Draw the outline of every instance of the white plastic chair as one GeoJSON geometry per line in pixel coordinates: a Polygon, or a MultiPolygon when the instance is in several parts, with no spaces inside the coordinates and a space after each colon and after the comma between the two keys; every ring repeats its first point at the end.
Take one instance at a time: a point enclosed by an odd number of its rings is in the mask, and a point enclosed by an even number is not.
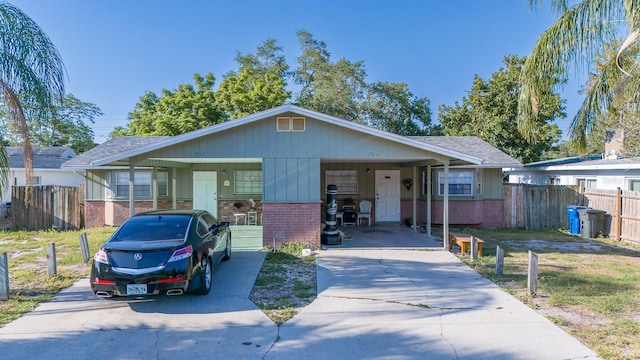
{"type": "Polygon", "coordinates": [[[371,223],[371,212],[372,204],[369,200],[364,200],[359,203],[359,209],[360,209],[357,214],[357,222],[359,226],[362,219],[366,218],[368,220],[368,224],[370,227],[371,223]]]}
{"type": "Polygon", "coordinates": [[[343,214],[345,213],[341,212],[337,212],[336,215],[336,224],[338,224],[338,221],[341,225],[343,221],[343,214]]]}

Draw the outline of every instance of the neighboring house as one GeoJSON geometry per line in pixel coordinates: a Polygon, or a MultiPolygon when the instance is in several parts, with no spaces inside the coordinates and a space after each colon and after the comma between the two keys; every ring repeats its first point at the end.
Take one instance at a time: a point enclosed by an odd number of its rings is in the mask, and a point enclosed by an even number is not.
{"type": "Polygon", "coordinates": [[[603,159],[602,155],[593,156],[565,158],[526,164],[521,168],[509,171],[509,182],[539,185],[576,185],[583,189],[602,189],[613,190],[617,189],[633,191],[640,191],[640,160],[630,159],[603,159]]]}
{"type": "Polygon", "coordinates": [[[170,137],[119,137],[110,140],[65,163],[63,169],[86,170],[85,226],[118,225],[133,213],[156,208],[199,208],[208,210],[220,219],[233,222],[235,213],[248,211],[251,198],[260,214],[264,245],[271,245],[274,238],[279,242],[300,241],[319,247],[325,207],[327,184],[337,184],[339,205],[348,197],[357,201],[368,200],[373,203],[372,220],[377,223],[387,222],[401,223],[414,218],[419,225],[443,224],[447,236],[449,224],[489,227],[502,226],[503,167],[517,167],[521,163],[476,137],[404,137],[292,105],[283,106],[181,135],[170,137]],[[245,206],[239,209],[233,206],[239,202],[245,206]]]}
{"type": "Polygon", "coordinates": [[[509,182],[537,185],[575,185],[582,189],[592,189],[615,190],[619,188],[626,191],[640,191],[640,159],[623,158],[620,154],[624,152],[624,132],[620,130],[608,130],[605,139],[605,154],[563,158],[526,164],[522,167],[509,170],[509,182]]]}
{"type": "MultiPolygon", "coordinates": [[[[46,185],[77,186],[84,181],[84,171],[77,169],[61,169],[61,164],[77,156],[71,148],[54,146],[55,147],[34,147],[33,175],[31,185],[46,185]]],[[[10,187],[2,190],[2,203],[11,202],[12,190],[13,186],[26,186],[25,177],[23,147],[9,146],[5,148],[9,158],[9,177],[10,187]]]]}

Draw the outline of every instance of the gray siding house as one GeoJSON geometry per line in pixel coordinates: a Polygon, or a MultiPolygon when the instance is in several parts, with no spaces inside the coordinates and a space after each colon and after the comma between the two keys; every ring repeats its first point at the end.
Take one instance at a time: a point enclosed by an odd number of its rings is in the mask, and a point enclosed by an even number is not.
{"type": "Polygon", "coordinates": [[[520,166],[518,161],[476,137],[404,137],[292,105],[282,106],[181,135],[169,137],[121,137],[112,139],[65,163],[63,168],[86,170],[85,222],[87,226],[118,225],[133,213],[159,208],[199,208],[208,210],[220,219],[233,223],[254,204],[259,215],[255,225],[262,226],[263,244],[270,245],[275,237],[279,242],[300,241],[319,247],[327,184],[337,184],[339,205],[349,197],[357,203],[365,199],[373,203],[372,220],[376,223],[411,223],[431,228],[432,224],[442,224],[446,235],[450,224],[490,227],[502,227],[502,168],[520,166]]]}

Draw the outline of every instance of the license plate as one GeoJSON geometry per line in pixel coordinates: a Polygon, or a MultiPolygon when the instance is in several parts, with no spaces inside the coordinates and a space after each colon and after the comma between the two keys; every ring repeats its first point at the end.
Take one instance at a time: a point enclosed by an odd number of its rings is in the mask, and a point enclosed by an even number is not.
{"type": "Polygon", "coordinates": [[[147,294],[147,284],[128,284],[127,287],[127,295],[143,295],[147,294]]]}

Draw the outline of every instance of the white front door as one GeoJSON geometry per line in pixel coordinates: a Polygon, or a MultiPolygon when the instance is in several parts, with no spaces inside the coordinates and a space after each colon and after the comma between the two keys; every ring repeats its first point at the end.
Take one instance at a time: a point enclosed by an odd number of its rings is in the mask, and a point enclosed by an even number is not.
{"type": "Polygon", "coordinates": [[[216,217],[217,217],[217,171],[193,171],[193,209],[197,209],[206,210],[216,217]]]}
{"type": "Polygon", "coordinates": [[[376,181],[375,220],[377,222],[400,222],[400,170],[376,170],[375,176],[376,181]]]}

